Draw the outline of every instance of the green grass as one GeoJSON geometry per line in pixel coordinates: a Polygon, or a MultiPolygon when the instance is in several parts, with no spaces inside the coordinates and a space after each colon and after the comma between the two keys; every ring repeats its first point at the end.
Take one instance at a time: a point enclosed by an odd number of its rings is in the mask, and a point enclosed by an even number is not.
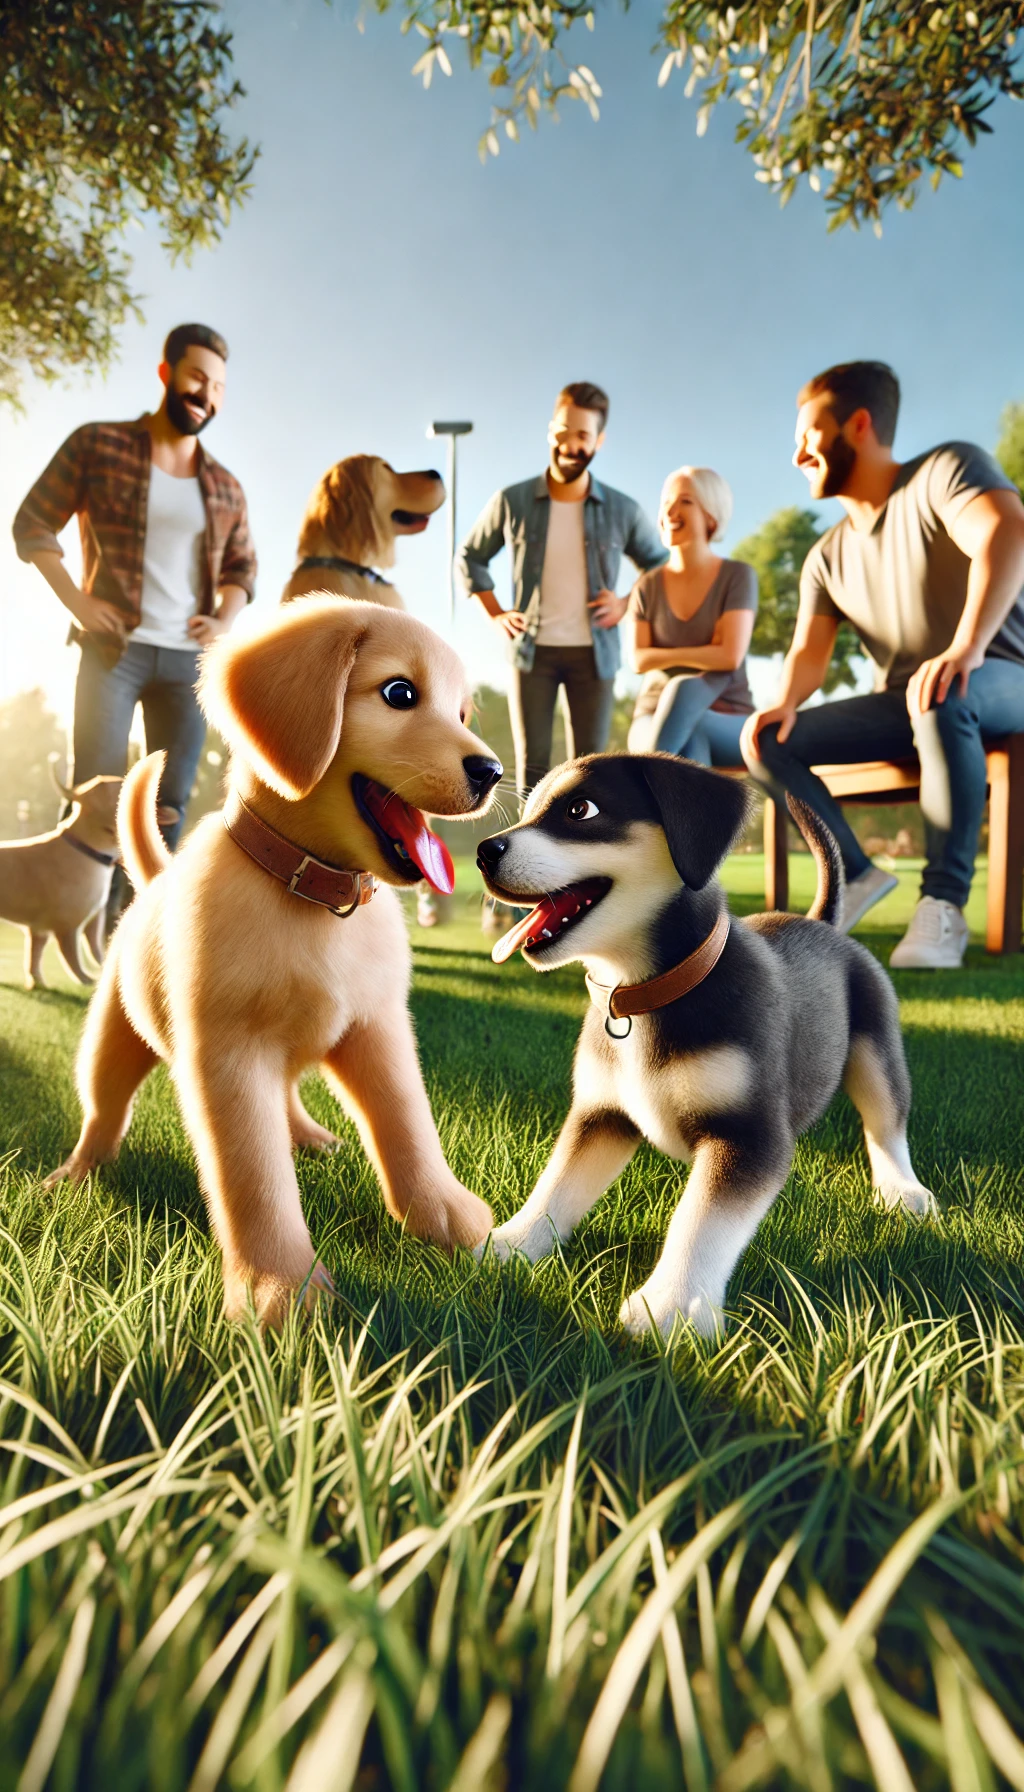
{"type": "MultiPolygon", "coordinates": [[[[316,1078],[305,1090],[312,1111],[344,1134],[339,1155],[300,1164],[306,1209],[339,1297],[277,1338],[222,1324],[219,1279],[186,1140],[162,1069],[145,1086],[120,1160],[76,1193],[39,1185],[77,1131],[72,1069],[84,998],[57,974],[52,992],[21,991],[19,937],[0,929],[0,1147],[5,1151],[0,1274],[0,1787],[290,1791],[674,1788],[1024,1789],[1024,1156],[1021,1121],[1024,960],[989,960],[975,941],[962,973],[897,977],[915,1094],[911,1149],[943,1215],[923,1228],[873,1209],[855,1114],[843,1097],[799,1146],[789,1182],[733,1277],[730,1333],[717,1346],[628,1343],[614,1314],[654,1260],[680,1186],[680,1168],[644,1149],[564,1252],[534,1269],[444,1259],[390,1223],[353,1134],[316,1078]]],[[[451,925],[416,938],[415,1018],[433,1107],[452,1167],[506,1217],[544,1164],[568,1100],[571,1054],[583,1008],[581,973],[491,967],[477,927],[474,874],[463,864],[451,925]]],[[[886,956],[915,899],[912,866],[861,937],[886,956]]],[[[737,911],[759,906],[762,863],[751,854],[726,867],[737,911]]],[[[794,860],[794,905],[808,901],[811,865],[794,860]]]]}

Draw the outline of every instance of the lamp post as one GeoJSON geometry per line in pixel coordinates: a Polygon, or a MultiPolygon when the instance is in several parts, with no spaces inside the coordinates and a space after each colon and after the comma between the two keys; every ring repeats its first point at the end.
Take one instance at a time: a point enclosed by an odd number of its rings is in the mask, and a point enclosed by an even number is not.
{"type": "Polygon", "coordinates": [[[474,424],[468,421],[434,421],[427,430],[427,436],[433,438],[448,437],[448,449],[449,537],[449,573],[451,618],[454,622],[455,606],[454,558],[457,544],[456,525],[456,508],[457,438],[471,433],[474,424]]]}

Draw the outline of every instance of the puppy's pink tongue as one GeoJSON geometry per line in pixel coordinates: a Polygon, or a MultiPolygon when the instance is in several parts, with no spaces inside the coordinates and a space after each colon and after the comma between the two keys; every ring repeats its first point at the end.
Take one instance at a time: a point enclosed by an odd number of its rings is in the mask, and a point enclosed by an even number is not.
{"type": "Polygon", "coordinates": [[[609,887],[609,879],[588,879],[543,897],[524,919],[515,923],[492,947],[492,961],[499,964],[511,957],[517,949],[537,947],[553,939],[598,901],[609,887]]]}
{"type": "Polygon", "coordinates": [[[491,954],[493,963],[500,964],[508,960],[516,951],[530,942],[545,937],[552,937],[559,920],[558,903],[550,896],[546,896],[521,920],[516,922],[493,946],[491,954]]]}
{"type": "Polygon", "coordinates": [[[381,786],[368,781],[363,799],[386,835],[401,848],[427,881],[441,894],[449,895],[455,890],[454,864],[446,844],[429,829],[422,813],[392,792],[387,791],[381,786]]]}

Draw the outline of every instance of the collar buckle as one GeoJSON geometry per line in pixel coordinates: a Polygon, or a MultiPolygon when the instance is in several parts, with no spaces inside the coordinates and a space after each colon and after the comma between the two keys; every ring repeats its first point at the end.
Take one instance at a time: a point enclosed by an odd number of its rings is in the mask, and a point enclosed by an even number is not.
{"type": "Polygon", "coordinates": [[[323,908],[338,918],[348,918],[359,907],[370,901],[376,891],[376,880],[370,872],[345,870],[327,863],[280,834],[251,810],[236,790],[230,790],[222,816],[223,824],[235,843],[266,872],[283,884],[287,892],[323,908]]]}
{"type": "Polygon", "coordinates": [[[376,889],[376,881],[371,874],[360,872],[354,874],[355,893],[349,907],[344,907],[327,905],[330,912],[338,918],[348,918],[362,904],[370,900],[376,889]]]}
{"type": "Polygon", "coordinates": [[[305,854],[287,882],[287,887],[290,893],[300,893],[297,887],[310,863],[310,854],[305,854]]]}
{"type": "Polygon", "coordinates": [[[598,983],[585,972],[585,980],[590,998],[599,1011],[604,1013],[604,1029],[608,1037],[617,1040],[625,1039],[632,1032],[632,1015],[614,1015],[612,1005],[621,984],[610,987],[598,983]]]}

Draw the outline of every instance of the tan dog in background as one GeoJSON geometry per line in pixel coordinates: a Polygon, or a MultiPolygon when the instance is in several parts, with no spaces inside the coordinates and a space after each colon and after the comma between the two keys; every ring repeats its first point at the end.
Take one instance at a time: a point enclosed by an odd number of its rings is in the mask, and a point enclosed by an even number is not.
{"type": "Polygon", "coordinates": [[[55,936],[60,954],[70,974],[80,983],[91,984],[94,980],[80,963],[79,932],[84,926],[87,944],[97,965],[103,963],[105,909],[118,851],[116,817],[121,778],[100,775],[77,787],[57,786],[62,796],[74,804],[73,812],[52,831],[37,837],[0,843],[0,917],[21,926],[25,932],[25,988],[45,987],[41,958],[50,935],[55,936]]]}
{"type": "Polygon", "coordinates": [[[380,456],[354,455],[337,462],[318,482],[309,501],[300,530],[297,567],[285,586],[281,601],[314,592],[325,592],[404,610],[403,599],[392,584],[379,576],[379,569],[394,566],[396,536],[423,533],[432,514],[444,504],[446,493],[440,474],[432,470],[399,474],[380,456]]]}
{"type": "MultiPolygon", "coordinates": [[[[118,821],[125,862],[138,894],[114,935],[102,979],[89,1011],[77,1067],[84,1117],[78,1144],[53,1178],[81,1179],[116,1152],[129,1124],[134,1093],[159,1058],[168,1061],[224,1263],[225,1309],[230,1318],[244,1314],[249,1288],[261,1320],[279,1322],[294,1292],[311,1280],[325,1286],[303,1215],[291,1151],[294,1145],[332,1143],[298,1101],[297,1078],[318,1065],[352,1117],[378,1174],[388,1211],[414,1234],[446,1248],[477,1245],[491,1227],[489,1207],[459,1183],[445,1163],[424,1088],[407,1007],[411,956],[398,894],[386,886],[345,916],[294,893],[238,845],[219,814],[205,817],[172,859],[157,834],[154,805],[163,756],[150,755],[126,779],[118,821]]],[[[228,807],[237,799],[294,848],[325,864],[401,886],[429,875],[450,883],[451,860],[420,812],[463,817],[484,810],[502,767],[465,725],[469,702],[464,670],[454,653],[425,624],[376,605],[313,597],[280,609],[257,630],[220,639],[204,654],[200,696],[206,715],[231,746],[228,807]]]]}

